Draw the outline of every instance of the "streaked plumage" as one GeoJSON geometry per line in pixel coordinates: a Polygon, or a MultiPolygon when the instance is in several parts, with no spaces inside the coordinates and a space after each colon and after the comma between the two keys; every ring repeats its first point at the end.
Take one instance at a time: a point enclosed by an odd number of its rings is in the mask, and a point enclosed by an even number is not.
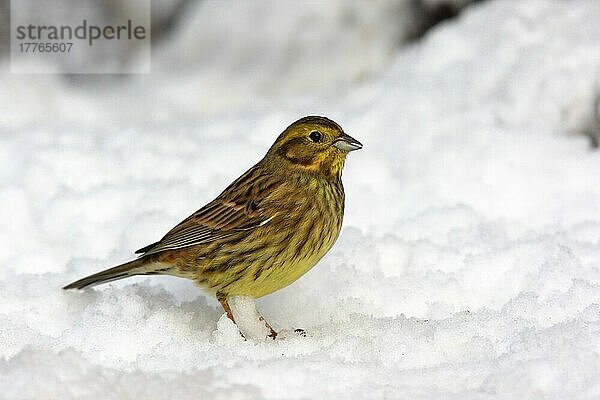
{"type": "Polygon", "coordinates": [[[348,152],[363,147],[360,143],[344,133],[340,126],[327,118],[312,116],[297,120],[281,134],[263,159],[236,180],[216,198],[176,226],[159,241],[136,251],[141,255],[138,259],[82,279],[69,285],[65,289],[86,287],[134,275],[168,274],[191,279],[217,297],[233,321],[227,301],[231,296],[261,297],[289,285],[314,266],[333,245],[340,233],[344,209],[344,192],[341,180],[341,173],[348,152]]]}

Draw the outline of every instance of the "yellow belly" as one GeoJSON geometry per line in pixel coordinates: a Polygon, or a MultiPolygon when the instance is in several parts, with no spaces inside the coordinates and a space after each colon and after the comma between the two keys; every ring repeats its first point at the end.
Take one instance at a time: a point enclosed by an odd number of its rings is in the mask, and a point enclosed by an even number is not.
{"type": "Polygon", "coordinates": [[[315,224],[308,236],[300,234],[301,228],[286,241],[281,239],[289,234],[284,231],[275,233],[267,236],[276,244],[265,249],[260,256],[252,256],[241,259],[225,271],[208,274],[202,274],[206,280],[204,286],[212,292],[227,296],[238,295],[245,295],[257,298],[271,293],[291,284],[315,266],[322,257],[328,252],[335,242],[340,232],[341,218],[340,221],[332,221],[326,233],[323,229],[322,224],[315,224]],[[280,241],[283,245],[277,245],[280,241]]]}
{"type": "Polygon", "coordinates": [[[335,239],[330,243],[326,243],[319,249],[309,256],[291,260],[295,250],[292,246],[283,254],[282,259],[287,261],[276,262],[267,268],[259,265],[252,265],[249,269],[250,274],[244,274],[242,279],[231,285],[227,295],[248,295],[256,298],[264,296],[290,285],[316,265],[320,259],[324,256],[334,243],[335,239]]]}

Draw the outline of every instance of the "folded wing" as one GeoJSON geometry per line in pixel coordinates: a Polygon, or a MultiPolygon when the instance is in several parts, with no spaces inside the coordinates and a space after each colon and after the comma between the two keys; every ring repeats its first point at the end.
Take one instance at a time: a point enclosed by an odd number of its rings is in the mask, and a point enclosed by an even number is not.
{"type": "Polygon", "coordinates": [[[274,216],[274,212],[270,213],[261,207],[261,202],[278,184],[267,175],[263,174],[255,167],[242,176],[228,187],[220,196],[196,212],[176,226],[159,241],[136,251],[137,255],[146,256],[168,250],[172,250],[209,243],[215,240],[224,240],[234,235],[249,234],[255,229],[269,222],[274,216]]]}

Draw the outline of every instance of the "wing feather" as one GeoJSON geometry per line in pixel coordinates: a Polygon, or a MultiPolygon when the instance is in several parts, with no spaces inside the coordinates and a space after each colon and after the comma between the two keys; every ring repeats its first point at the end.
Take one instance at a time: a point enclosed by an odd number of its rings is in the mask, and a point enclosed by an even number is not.
{"type": "Polygon", "coordinates": [[[214,200],[194,213],[172,229],[159,241],[136,251],[141,257],[161,252],[209,243],[216,240],[225,239],[234,235],[248,235],[255,229],[267,223],[274,217],[275,213],[266,210],[259,206],[262,200],[269,195],[278,184],[271,176],[261,173],[261,169],[255,166],[235,181],[220,195],[214,200]]]}

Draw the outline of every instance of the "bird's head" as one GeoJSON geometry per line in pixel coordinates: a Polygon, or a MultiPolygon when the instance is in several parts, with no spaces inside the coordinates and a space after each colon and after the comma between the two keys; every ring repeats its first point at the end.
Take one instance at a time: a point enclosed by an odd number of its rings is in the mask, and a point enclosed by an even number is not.
{"type": "Polygon", "coordinates": [[[292,168],[323,175],[329,177],[339,178],[347,155],[351,151],[363,148],[362,144],[350,136],[344,133],[343,129],[336,123],[328,118],[317,116],[308,116],[298,120],[287,127],[277,139],[267,154],[266,159],[282,161],[292,168]]]}

